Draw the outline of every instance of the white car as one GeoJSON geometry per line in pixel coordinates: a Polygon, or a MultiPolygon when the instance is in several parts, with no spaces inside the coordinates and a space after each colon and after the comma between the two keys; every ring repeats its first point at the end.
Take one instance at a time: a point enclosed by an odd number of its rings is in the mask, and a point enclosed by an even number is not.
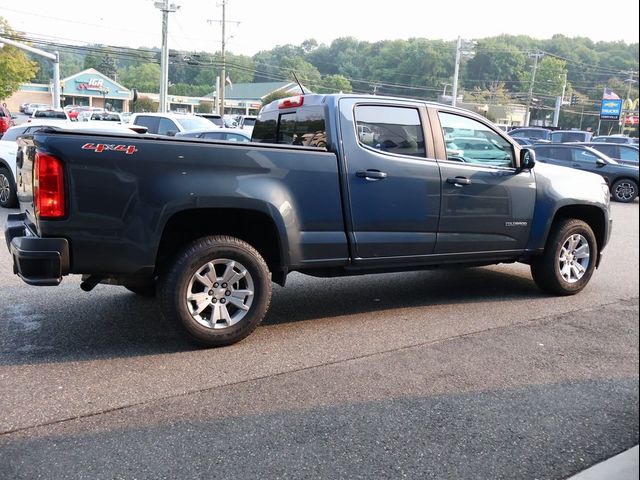
{"type": "Polygon", "coordinates": [[[24,125],[14,126],[7,130],[0,140],[0,207],[11,208],[17,206],[16,185],[16,165],[17,141],[18,136],[28,133],[32,133],[37,130],[44,127],[40,125],[22,124],[24,125]]]}
{"type": "Polygon", "coordinates": [[[37,103],[29,103],[25,108],[24,113],[27,115],[31,115],[38,109],[50,109],[52,105],[37,103]]]}
{"type": "Polygon", "coordinates": [[[79,113],[77,119],[78,122],[84,122],[105,121],[112,122],[123,123],[123,120],[120,114],[116,112],[104,111],[85,111],[79,113]]]}
{"type": "Polygon", "coordinates": [[[164,113],[134,113],[129,121],[129,125],[137,125],[146,127],[149,134],[156,134],[174,136],[176,133],[194,130],[202,130],[211,129],[212,122],[200,116],[184,114],[164,113]]]}
{"type": "Polygon", "coordinates": [[[67,123],[71,121],[66,111],[62,109],[54,109],[49,108],[45,109],[36,109],[31,116],[27,121],[28,123],[39,124],[46,124],[48,125],[60,123],[67,123]]]}

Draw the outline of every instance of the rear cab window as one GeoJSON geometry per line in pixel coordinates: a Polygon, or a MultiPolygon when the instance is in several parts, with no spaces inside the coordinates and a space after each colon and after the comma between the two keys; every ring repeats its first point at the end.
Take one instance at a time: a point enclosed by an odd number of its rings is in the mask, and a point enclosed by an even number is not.
{"type": "Polygon", "coordinates": [[[285,144],[318,147],[327,147],[325,115],[324,105],[314,105],[312,106],[303,106],[297,109],[277,110],[271,110],[261,113],[257,119],[252,134],[252,142],[285,144]]]}

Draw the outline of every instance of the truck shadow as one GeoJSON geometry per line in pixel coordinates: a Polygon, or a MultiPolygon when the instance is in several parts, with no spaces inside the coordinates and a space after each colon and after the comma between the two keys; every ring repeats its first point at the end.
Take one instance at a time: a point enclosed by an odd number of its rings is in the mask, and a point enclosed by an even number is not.
{"type": "MultiPolygon", "coordinates": [[[[60,287],[35,289],[26,287],[8,288],[10,297],[19,298],[6,312],[7,321],[0,323],[0,365],[17,365],[91,360],[105,358],[144,356],[197,350],[181,334],[176,326],[162,316],[157,300],[137,296],[120,287],[99,286],[89,294],[82,292],[77,285],[68,284],[60,287]]],[[[530,278],[480,268],[469,269],[414,272],[321,279],[293,274],[286,288],[275,286],[271,308],[262,324],[267,326],[340,316],[406,308],[484,302],[505,302],[545,297],[530,278]]]]}

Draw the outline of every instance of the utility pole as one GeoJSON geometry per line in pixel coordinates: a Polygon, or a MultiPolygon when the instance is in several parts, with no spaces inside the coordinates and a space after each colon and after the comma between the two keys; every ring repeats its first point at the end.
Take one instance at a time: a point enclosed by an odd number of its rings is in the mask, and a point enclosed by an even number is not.
{"type": "Polygon", "coordinates": [[[554,114],[553,125],[554,127],[558,127],[560,111],[562,103],[564,102],[564,98],[567,82],[567,74],[565,73],[563,74],[564,78],[564,81],[562,89],[562,93],[560,97],[557,97],[556,102],[556,104],[554,114]]]}
{"type": "Polygon", "coordinates": [[[154,6],[162,11],[162,39],[161,62],[161,76],[159,98],[159,104],[158,111],[162,113],[167,112],[168,82],[169,48],[168,47],[168,14],[176,11],[181,7],[175,4],[169,4],[169,0],[163,0],[154,2],[154,6]]]}
{"type": "Polygon", "coordinates": [[[462,40],[459,35],[457,42],[455,60],[454,74],[452,92],[452,98],[451,105],[455,107],[457,99],[458,83],[459,71],[460,59],[462,40]]]}
{"type": "Polygon", "coordinates": [[[451,105],[456,107],[458,88],[459,68],[460,64],[461,56],[469,57],[473,57],[473,48],[477,43],[474,41],[464,40],[460,37],[458,37],[457,41],[455,61],[454,74],[452,92],[452,100],[451,105]]]}
{"type": "Polygon", "coordinates": [[[48,59],[53,62],[53,108],[60,108],[60,96],[61,98],[59,59],[59,52],[50,53],[15,41],[4,37],[0,37],[0,43],[4,43],[29,52],[48,59]]]}
{"type": "MultiPolygon", "coordinates": [[[[225,54],[226,38],[225,30],[226,30],[226,0],[222,0],[222,17],[221,28],[222,32],[221,53],[222,67],[221,72],[220,95],[220,99],[219,103],[220,107],[220,115],[224,117],[224,110],[226,79],[227,78],[226,71],[226,58],[225,54]]],[[[224,119],[223,122],[224,125],[224,119]]]]}
{"type": "MultiPolygon", "coordinates": [[[[223,116],[224,114],[225,89],[227,77],[226,70],[226,42],[227,38],[226,33],[226,23],[234,23],[238,26],[241,22],[233,20],[226,20],[226,5],[229,0],[222,0],[222,4],[218,5],[222,7],[222,20],[206,20],[210,24],[216,22],[220,22],[222,35],[221,42],[221,60],[222,64],[221,71],[221,76],[218,89],[216,91],[217,104],[219,109],[218,113],[223,116]]],[[[233,36],[228,37],[233,39],[233,36]]]]}
{"type": "Polygon", "coordinates": [[[529,90],[528,94],[528,98],[525,119],[525,125],[529,127],[530,121],[530,112],[533,95],[533,91],[538,63],[538,59],[545,55],[541,52],[537,50],[535,52],[529,55],[534,57],[534,62],[531,81],[529,90]]]}

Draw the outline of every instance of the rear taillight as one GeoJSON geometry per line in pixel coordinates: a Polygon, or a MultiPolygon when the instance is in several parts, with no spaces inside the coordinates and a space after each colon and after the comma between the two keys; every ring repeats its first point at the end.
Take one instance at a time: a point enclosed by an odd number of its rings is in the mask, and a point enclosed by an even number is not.
{"type": "Polygon", "coordinates": [[[303,105],[304,100],[304,96],[300,95],[298,96],[290,97],[279,100],[278,107],[280,109],[284,109],[288,108],[299,107],[303,105]]]}
{"type": "Polygon", "coordinates": [[[61,161],[57,157],[42,153],[36,153],[34,171],[34,199],[36,215],[40,218],[47,219],[60,218],[65,216],[64,175],[61,161]]]}

